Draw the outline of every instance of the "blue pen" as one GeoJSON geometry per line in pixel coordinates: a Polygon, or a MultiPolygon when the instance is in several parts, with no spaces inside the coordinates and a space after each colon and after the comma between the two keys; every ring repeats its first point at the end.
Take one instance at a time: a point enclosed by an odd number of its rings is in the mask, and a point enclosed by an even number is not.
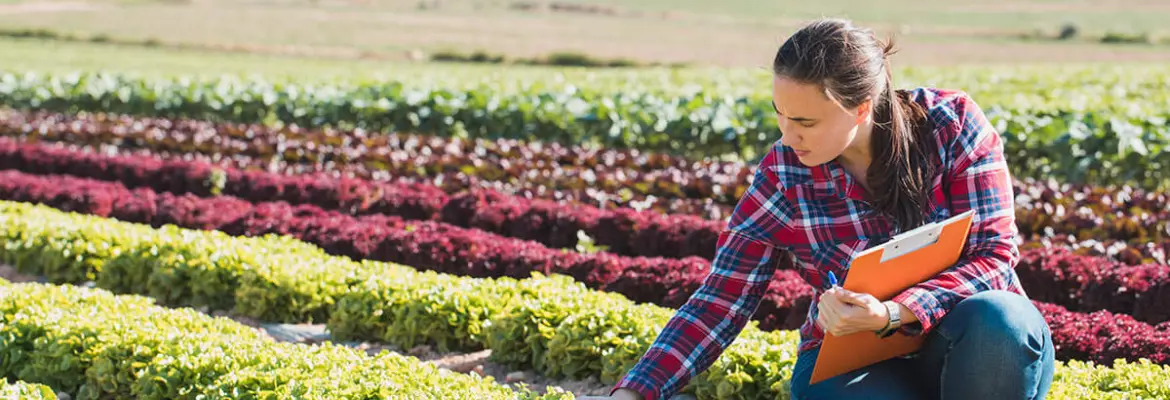
{"type": "Polygon", "coordinates": [[[830,290],[833,287],[837,286],[838,282],[835,275],[832,271],[828,271],[828,278],[830,286],[830,290]]]}

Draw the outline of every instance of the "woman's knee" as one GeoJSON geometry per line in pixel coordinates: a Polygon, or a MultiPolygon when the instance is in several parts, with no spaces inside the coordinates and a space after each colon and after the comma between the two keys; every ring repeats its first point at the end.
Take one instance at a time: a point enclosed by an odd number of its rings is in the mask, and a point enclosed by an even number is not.
{"type": "Polygon", "coordinates": [[[991,341],[1017,341],[1039,350],[1044,344],[1045,336],[1049,334],[1047,325],[1042,315],[1029,299],[1016,293],[999,290],[991,290],[978,293],[963,300],[950,311],[953,317],[962,321],[964,326],[962,336],[968,336],[974,334],[991,341]]]}
{"type": "Polygon", "coordinates": [[[940,371],[939,386],[932,390],[937,393],[960,394],[974,398],[1038,398],[1048,391],[1054,372],[1054,350],[1049,329],[1042,315],[1029,299],[1021,295],[1004,291],[988,291],[979,293],[963,300],[951,310],[936,329],[938,333],[929,339],[921,368],[925,371],[940,371]],[[996,381],[997,385],[979,384],[996,381]]]}

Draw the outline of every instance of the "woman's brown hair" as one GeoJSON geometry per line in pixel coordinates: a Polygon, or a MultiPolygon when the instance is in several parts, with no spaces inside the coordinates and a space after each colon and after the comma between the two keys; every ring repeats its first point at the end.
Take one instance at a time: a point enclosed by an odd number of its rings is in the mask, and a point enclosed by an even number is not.
{"type": "Polygon", "coordinates": [[[773,63],[773,73],[804,83],[819,85],[830,99],[848,109],[873,99],[874,126],[871,138],[871,152],[873,160],[866,173],[874,210],[886,215],[902,230],[908,230],[923,224],[929,191],[936,169],[933,160],[935,153],[934,139],[923,108],[911,99],[908,92],[894,88],[888,58],[894,49],[893,40],[881,43],[871,30],[854,26],[849,21],[840,19],[823,19],[813,22],[796,32],[779,48],[773,63]]]}

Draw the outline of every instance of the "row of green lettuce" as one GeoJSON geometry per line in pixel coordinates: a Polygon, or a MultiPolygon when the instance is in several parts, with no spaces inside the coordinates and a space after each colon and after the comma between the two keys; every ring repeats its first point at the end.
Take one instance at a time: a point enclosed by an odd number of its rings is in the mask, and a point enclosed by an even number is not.
{"type": "MultiPolygon", "coordinates": [[[[516,368],[530,368],[552,377],[596,377],[611,384],[636,363],[674,311],[659,306],[635,304],[616,294],[592,291],[564,276],[484,279],[443,275],[380,262],[357,262],[324,254],[318,248],[281,237],[238,238],[211,231],[190,231],[167,226],[159,229],[20,203],[0,202],[0,260],[28,273],[40,274],[54,281],[89,280],[112,292],[149,295],[161,304],[226,310],[263,320],[280,321],[324,320],[336,339],[376,339],[400,346],[431,344],[447,350],[492,349],[492,360],[516,368]]],[[[683,390],[704,399],[788,398],[787,385],[796,357],[797,331],[762,332],[752,323],[745,327],[731,347],[683,390]]],[[[1170,384],[1161,379],[1170,369],[1144,361],[1130,364],[1120,359],[1111,367],[1073,361],[1059,363],[1051,399],[1170,397],[1170,384]]],[[[230,379],[262,379],[260,371],[246,370],[230,374],[230,379]]],[[[127,376],[95,370],[93,379],[128,380],[127,376]]],[[[75,306],[62,308],[82,319],[112,312],[80,313],[75,306]]],[[[32,316],[30,323],[65,326],[62,322],[32,316]]],[[[35,382],[53,378],[43,374],[17,376],[35,382]]],[[[107,323],[128,331],[138,322],[118,324],[106,319],[107,323]]],[[[214,352],[216,345],[194,345],[200,352],[214,352]]],[[[151,342],[149,329],[132,340],[151,342]]],[[[45,373],[60,374],[44,361],[45,373]]],[[[2,358],[0,365],[14,365],[2,358]]]]}
{"type": "MultiPolygon", "coordinates": [[[[541,66],[505,66],[478,64],[387,64],[378,78],[340,77],[333,76],[309,79],[257,74],[233,75],[202,74],[185,78],[200,79],[226,77],[242,80],[286,85],[309,86],[367,85],[398,81],[417,88],[443,88],[457,90],[470,90],[487,86],[502,92],[529,92],[579,88],[587,90],[651,92],[666,95],[678,95],[700,90],[738,97],[768,96],[771,77],[768,68],[689,67],[685,68],[609,68],[605,69],[541,66]]],[[[1162,63],[1090,64],[1016,64],[999,65],[895,66],[893,70],[896,85],[902,88],[921,85],[962,89],[980,98],[994,98],[1005,107],[1056,110],[1125,109],[1138,115],[1164,109],[1170,102],[1170,94],[1164,88],[1170,86],[1170,72],[1162,63]]],[[[126,71],[107,71],[134,78],[167,76],[126,71]]],[[[0,67],[0,74],[36,74],[40,72],[0,67]]]]}
{"type": "MultiPolygon", "coordinates": [[[[188,308],[173,309],[156,306],[151,299],[135,295],[118,295],[99,289],[29,283],[2,285],[0,292],[0,375],[49,386],[84,399],[134,398],[147,399],[247,398],[350,399],[388,398],[463,399],[572,398],[557,391],[541,397],[525,388],[520,394],[487,378],[445,370],[410,357],[384,352],[372,357],[359,350],[327,343],[319,346],[275,342],[247,326],[225,318],[214,318],[188,308]]],[[[43,386],[28,391],[34,396],[45,391],[43,386]]]]}
{"type": "MultiPolygon", "coordinates": [[[[6,380],[0,378],[0,399],[7,400],[54,400],[58,399],[56,393],[49,387],[45,385],[20,381],[10,383],[6,380]]],[[[2,284],[3,280],[0,280],[0,284],[2,284]]]]}
{"type": "MultiPolygon", "coordinates": [[[[577,87],[570,84],[530,86],[525,89],[495,87],[487,83],[476,86],[421,86],[399,81],[351,83],[307,84],[237,79],[143,78],[107,73],[82,73],[63,75],[19,74],[0,74],[0,105],[21,109],[41,109],[62,112],[104,112],[151,116],[384,131],[408,131],[435,135],[492,139],[506,138],[641,149],[697,157],[718,157],[754,160],[779,137],[765,80],[757,92],[737,96],[699,86],[688,90],[662,91],[653,84],[634,86],[577,87]]],[[[1170,124],[1164,94],[1141,95],[1109,87],[1090,89],[1061,86],[1048,88],[1051,97],[1035,97],[1004,90],[971,93],[1006,140],[1008,155],[1020,165],[1014,169],[1017,175],[1057,179],[1073,183],[1115,183],[1123,181],[1154,188],[1170,181],[1166,171],[1170,169],[1170,124]]],[[[1140,92],[1158,93],[1158,89],[1141,87],[1140,92]]],[[[978,83],[978,75],[967,78],[978,83]]]]}

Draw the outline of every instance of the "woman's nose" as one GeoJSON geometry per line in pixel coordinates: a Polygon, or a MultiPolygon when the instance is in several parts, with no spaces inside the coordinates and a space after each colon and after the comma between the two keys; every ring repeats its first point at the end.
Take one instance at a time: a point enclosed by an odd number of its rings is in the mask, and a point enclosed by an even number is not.
{"type": "Polygon", "coordinates": [[[800,143],[799,139],[796,134],[782,133],[781,136],[781,144],[790,147],[795,147],[793,146],[800,143]]]}

